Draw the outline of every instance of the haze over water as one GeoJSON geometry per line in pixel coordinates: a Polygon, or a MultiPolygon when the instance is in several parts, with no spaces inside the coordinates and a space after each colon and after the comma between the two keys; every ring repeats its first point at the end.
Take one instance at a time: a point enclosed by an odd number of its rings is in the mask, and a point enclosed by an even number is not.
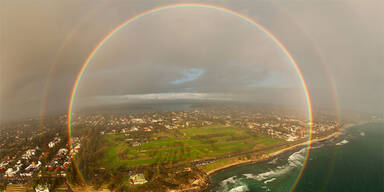
{"type": "MultiPolygon", "coordinates": [[[[384,123],[370,123],[351,127],[345,130],[345,134],[336,139],[326,141],[315,145],[310,155],[308,164],[298,185],[295,192],[323,191],[332,192],[345,192],[358,191],[373,192],[384,191],[384,183],[383,179],[384,169],[384,139],[384,123]]],[[[212,175],[211,179],[215,186],[211,191],[227,191],[231,192],[240,191],[267,191],[282,192],[289,191],[294,183],[301,166],[304,159],[304,149],[299,149],[295,151],[288,152],[274,159],[259,163],[239,166],[229,168],[212,175]]]]}

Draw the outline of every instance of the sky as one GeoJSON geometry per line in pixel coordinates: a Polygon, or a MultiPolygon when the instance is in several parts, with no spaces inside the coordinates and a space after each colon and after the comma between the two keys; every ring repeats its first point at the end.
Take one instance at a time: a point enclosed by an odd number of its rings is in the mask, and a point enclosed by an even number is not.
{"type": "MultiPolygon", "coordinates": [[[[180,1],[169,1],[131,0],[127,1],[77,0],[58,1],[46,0],[1,0],[0,5],[1,30],[0,35],[0,116],[2,120],[23,118],[66,111],[72,87],[82,64],[99,41],[119,24],[144,11],[160,6],[177,3],[206,3],[231,9],[251,18],[274,34],[286,47],[296,61],[307,83],[312,102],[315,107],[379,113],[384,113],[384,42],[383,3],[379,0],[282,0],[268,1],[264,0],[180,1]]],[[[257,28],[232,15],[209,9],[188,7],[167,10],[144,17],[125,27],[113,36],[94,56],[80,83],[74,108],[154,101],[164,101],[185,99],[198,100],[228,100],[287,104],[301,106],[305,105],[304,93],[296,71],[285,54],[268,36],[257,28]]]]}

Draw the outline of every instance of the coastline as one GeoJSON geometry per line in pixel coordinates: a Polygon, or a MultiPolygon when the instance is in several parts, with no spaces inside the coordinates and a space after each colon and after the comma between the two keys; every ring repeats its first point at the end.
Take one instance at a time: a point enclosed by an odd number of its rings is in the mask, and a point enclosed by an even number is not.
{"type": "MultiPolygon", "coordinates": [[[[205,173],[209,176],[210,176],[215,173],[228,168],[240,165],[246,164],[250,164],[259,162],[267,160],[279,155],[283,153],[305,145],[307,145],[326,140],[336,137],[337,137],[342,134],[343,129],[347,128],[346,127],[342,127],[342,128],[335,132],[331,134],[324,137],[314,139],[310,140],[290,146],[286,148],[281,149],[275,152],[268,154],[264,154],[259,157],[259,158],[248,160],[239,160],[230,164],[211,170],[205,173]]],[[[348,126],[347,127],[355,126],[353,124],[348,126]]]]}

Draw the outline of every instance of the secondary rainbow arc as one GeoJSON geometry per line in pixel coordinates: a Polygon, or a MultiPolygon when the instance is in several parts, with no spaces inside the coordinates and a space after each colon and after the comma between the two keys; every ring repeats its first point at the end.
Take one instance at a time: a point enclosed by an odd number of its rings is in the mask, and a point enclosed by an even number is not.
{"type": "MultiPolygon", "coordinates": [[[[134,16],[117,26],[102,39],[91,52],[84,62],[78,74],[74,83],[70,97],[69,105],[67,113],[67,123],[69,143],[70,149],[72,149],[71,137],[72,121],[72,113],[75,99],[79,84],[88,66],[92,60],[95,55],[106,42],[115,34],[125,26],[146,16],[151,15],[155,13],[171,9],[186,7],[195,8],[204,8],[223,12],[234,16],[239,18],[256,27],[270,38],[283,52],[285,54],[296,71],[302,87],[305,96],[307,108],[307,113],[309,124],[309,131],[308,146],[306,154],[303,165],[297,177],[295,182],[290,191],[294,191],[298,183],[307,164],[311,146],[313,122],[312,109],[311,101],[307,85],[305,81],[302,73],[298,65],[288,50],[280,40],[267,29],[263,26],[247,16],[233,10],[215,5],[206,4],[188,3],[184,3],[182,4],[174,4],[163,6],[158,7],[148,10],[134,16]]],[[[86,183],[76,163],[74,163],[76,170],[82,181],[85,185],[85,190],[88,191],[86,183]]]]}

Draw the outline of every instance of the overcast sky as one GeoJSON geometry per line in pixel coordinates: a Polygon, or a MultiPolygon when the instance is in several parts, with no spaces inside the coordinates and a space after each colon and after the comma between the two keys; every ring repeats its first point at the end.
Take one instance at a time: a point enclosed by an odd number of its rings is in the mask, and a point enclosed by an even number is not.
{"type": "MultiPolygon", "coordinates": [[[[211,9],[187,7],[161,11],[136,21],[120,30],[100,49],[92,60],[80,84],[75,107],[128,103],[184,99],[223,100],[236,100],[254,102],[265,102],[298,105],[305,103],[303,90],[299,81],[297,73],[282,50],[264,33],[237,17],[211,9]]],[[[342,110],[353,110],[369,112],[383,112],[384,106],[384,25],[382,21],[384,5],[380,0],[279,0],[272,1],[258,0],[244,1],[240,0],[232,1],[203,1],[204,2],[235,10],[253,19],[271,31],[287,48],[297,62],[308,85],[314,106],[334,108],[339,105],[342,110]]],[[[2,119],[15,119],[38,115],[43,105],[50,112],[64,112],[68,105],[71,88],[83,62],[101,39],[119,24],[141,12],[159,6],[176,3],[197,1],[156,1],[130,0],[126,1],[68,0],[64,1],[42,0],[1,0],[0,5],[1,33],[0,54],[0,67],[1,77],[0,88],[1,108],[0,115],[2,119]]]]}

